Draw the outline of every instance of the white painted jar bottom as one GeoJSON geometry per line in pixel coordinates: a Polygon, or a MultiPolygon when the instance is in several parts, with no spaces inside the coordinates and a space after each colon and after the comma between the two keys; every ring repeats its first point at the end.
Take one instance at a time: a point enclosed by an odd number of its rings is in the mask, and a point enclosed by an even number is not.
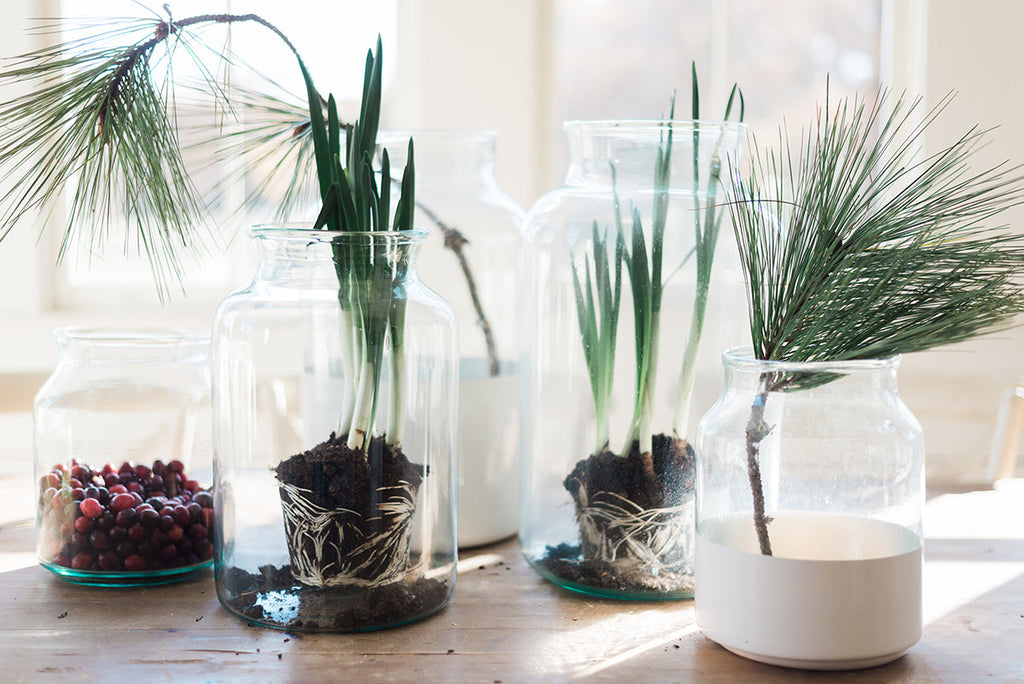
{"type": "Polygon", "coordinates": [[[922,631],[922,551],[918,535],[901,525],[860,517],[802,512],[780,512],[769,527],[774,556],[759,554],[751,517],[739,516],[704,520],[698,528],[695,564],[695,606],[698,625],[709,638],[739,655],[770,664],[809,669],[849,669],[869,667],[895,660],[920,639],[922,631]]]}

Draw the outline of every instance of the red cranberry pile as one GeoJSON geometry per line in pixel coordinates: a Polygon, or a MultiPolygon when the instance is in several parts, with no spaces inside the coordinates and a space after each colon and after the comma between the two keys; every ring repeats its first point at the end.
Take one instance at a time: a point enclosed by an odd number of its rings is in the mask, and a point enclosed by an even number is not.
{"type": "Polygon", "coordinates": [[[173,460],[166,464],[157,459],[151,467],[126,462],[118,468],[108,463],[99,470],[73,460],[70,467],[59,463],[41,478],[39,505],[39,548],[41,561],[78,570],[109,572],[133,572],[169,569],[195,565],[213,558],[212,530],[213,516],[213,496],[186,476],[181,461],[173,460]]]}

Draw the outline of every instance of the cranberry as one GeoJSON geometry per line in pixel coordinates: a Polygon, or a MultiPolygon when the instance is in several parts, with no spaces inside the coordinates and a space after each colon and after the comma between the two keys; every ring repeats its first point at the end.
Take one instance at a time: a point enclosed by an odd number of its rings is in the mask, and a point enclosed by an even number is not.
{"type": "Polygon", "coordinates": [[[47,487],[42,493],[40,503],[44,505],[52,501],[54,496],[56,496],[59,490],[53,487],[47,487]]]}
{"type": "Polygon", "coordinates": [[[103,480],[106,487],[111,488],[120,485],[120,480],[119,476],[115,473],[111,472],[112,473],[105,473],[103,476],[103,480]]]}
{"type": "Polygon", "coordinates": [[[174,522],[181,526],[186,526],[193,520],[190,511],[185,506],[179,505],[174,507],[173,512],[174,522]]]}
{"type": "Polygon", "coordinates": [[[114,465],[108,462],[101,468],[100,473],[104,476],[110,474],[115,473],[114,465]]]}
{"type": "Polygon", "coordinates": [[[100,503],[97,498],[87,497],[81,503],[80,508],[83,515],[89,518],[98,518],[103,512],[103,507],[100,503]]]}
{"type": "Polygon", "coordinates": [[[166,497],[160,496],[152,496],[147,499],[145,503],[156,510],[159,510],[164,507],[167,503],[166,497]]]}
{"type": "Polygon", "coordinates": [[[93,529],[94,523],[92,519],[85,516],[80,516],[73,522],[75,530],[82,533],[87,533],[93,529]]]}
{"type": "Polygon", "coordinates": [[[167,537],[161,530],[153,530],[148,539],[149,542],[154,548],[159,549],[167,543],[167,537]]]}
{"type": "Polygon", "coordinates": [[[71,559],[71,567],[78,570],[83,570],[88,569],[93,562],[93,558],[92,554],[85,552],[80,552],[71,559]]]}
{"type": "MultiPolygon", "coordinates": [[[[122,511],[126,509],[131,508],[135,505],[134,497],[127,493],[118,493],[112,498],[110,506],[114,511],[122,511]]],[[[114,487],[110,489],[113,491],[114,487]]]]}
{"type": "Polygon", "coordinates": [[[198,482],[194,480],[187,480],[184,484],[184,489],[189,492],[194,494],[200,490],[200,486],[198,482]]]}
{"type": "Polygon", "coordinates": [[[110,551],[105,551],[99,555],[98,561],[101,569],[108,571],[116,571],[122,569],[122,563],[120,558],[117,553],[110,551]]]}
{"type": "Polygon", "coordinates": [[[127,490],[130,492],[140,494],[144,492],[144,488],[142,484],[136,481],[132,481],[127,484],[127,490]]]}
{"type": "Polygon", "coordinates": [[[100,530],[95,530],[90,534],[89,538],[91,546],[95,549],[100,550],[107,548],[109,544],[109,539],[107,534],[100,530]]]}
{"type": "Polygon", "coordinates": [[[151,472],[150,468],[142,464],[140,464],[135,466],[134,471],[137,477],[141,478],[145,478],[149,476],[151,472]]]}
{"type": "Polygon", "coordinates": [[[169,544],[161,547],[158,553],[160,559],[166,562],[173,560],[178,554],[178,550],[176,546],[172,544],[169,544]]]}
{"type": "Polygon", "coordinates": [[[70,500],[70,489],[61,487],[54,495],[51,501],[53,509],[61,509],[64,505],[65,501],[70,500]]]}
{"type": "Polygon", "coordinates": [[[197,503],[193,501],[186,508],[190,517],[190,522],[195,523],[202,522],[202,516],[203,508],[197,503]]]}
{"type": "Polygon", "coordinates": [[[85,492],[83,488],[79,486],[80,487],[73,487],[70,493],[72,498],[77,501],[81,501],[85,499],[85,492]]]}
{"type": "Polygon", "coordinates": [[[114,527],[116,523],[116,518],[113,512],[109,511],[105,511],[97,520],[97,526],[101,529],[108,531],[114,527]]]}
{"type": "Polygon", "coordinates": [[[172,472],[178,473],[182,473],[184,470],[184,464],[179,459],[174,459],[167,464],[167,469],[172,472]]]}
{"type": "Polygon", "coordinates": [[[187,531],[188,536],[195,540],[203,540],[207,535],[207,528],[201,524],[194,524],[189,527],[187,531]]]}
{"type": "Polygon", "coordinates": [[[203,524],[208,528],[212,528],[214,520],[214,509],[203,509],[202,513],[203,519],[203,524]]]}
{"type": "Polygon", "coordinates": [[[71,535],[71,543],[72,547],[80,549],[86,549],[91,545],[87,534],[80,532],[76,532],[71,535]]]}
{"type": "Polygon", "coordinates": [[[160,520],[160,530],[165,531],[171,528],[175,523],[173,516],[169,515],[161,515],[160,520]]]}
{"type": "Polygon", "coordinates": [[[148,536],[149,532],[141,523],[135,523],[128,531],[129,538],[133,541],[139,542],[148,536]]]}
{"type": "Polygon", "coordinates": [[[178,542],[182,540],[184,536],[184,528],[179,524],[173,524],[165,533],[168,540],[174,542],[178,542]]]}
{"type": "Polygon", "coordinates": [[[204,539],[205,540],[200,540],[195,543],[195,551],[198,556],[204,560],[212,559],[214,550],[213,544],[209,541],[204,539]]]}
{"type": "Polygon", "coordinates": [[[128,556],[124,560],[124,566],[126,570],[134,572],[146,570],[147,566],[145,558],[138,554],[133,554],[128,556]]]}
{"type": "Polygon", "coordinates": [[[136,510],[132,508],[127,508],[117,512],[116,517],[116,523],[117,525],[127,529],[135,522],[137,517],[136,510]]]}
{"type": "Polygon", "coordinates": [[[130,475],[134,474],[134,467],[127,461],[122,464],[118,470],[119,475],[130,475]]]}
{"type": "Polygon", "coordinates": [[[154,490],[163,490],[165,485],[164,479],[161,475],[155,474],[151,476],[149,482],[149,486],[154,490]]]}
{"type": "Polygon", "coordinates": [[[160,521],[160,516],[155,510],[148,508],[138,511],[138,516],[142,524],[148,527],[155,527],[159,525],[160,521]]]}
{"type": "Polygon", "coordinates": [[[112,485],[108,485],[108,490],[111,495],[116,497],[116,495],[129,492],[127,488],[124,484],[117,483],[112,485]]]}
{"type": "Polygon", "coordinates": [[[70,521],[62,521],[60,529],[60,536],[63,538],[68,538],[73,534],[75,530],[74,526],[74,522],[70,521]]]}
{"type": "Polygon", "coordinates": [[[80,502],[72,500],[65,505],[61,511],[65,519],[68,520],[73,521],[81,515],[80,508],[80,502]]]}
{"type": "Polygon", "coordinates": [[[41,480],[40,486],[44,489],[53,487],[55,489],[59,488],[61,484],[60,476],[51,472],[44,476],[41,480]]]}
{"type": "Polygon", "coordinates": [[[208,491],[200,491],[202,492],[197,492],[193,498],[193,502],[199,504],[203,508],[213,508],[213,496],[208,491]]]}
{"type": "Polygon", "coordinates": [[[91,476],[91,471],[87,468],[81,465],[73,465],[70,471],[71,477],[77,479],[81,482],[88,480],[91,476]]]}
{"type": "Polygon", "coordinates": [[[111,545],[115,546],[128,539],[128,532],[125,527],[115,526],[107,532],[111,545]]]}
{"type": "Polygon", "coordinates": [[[179,555],[184,556],[192,554],[194,549],[194,545],[192,541],[186,536],[181,539],[177,544],[179,551],[179,555]]]}
{"type": "Polygon", "coordinates": [[[121,558],[125,558],[138,552],[138,545],[128,540],[117,545],[116,552],[121,558]]]}

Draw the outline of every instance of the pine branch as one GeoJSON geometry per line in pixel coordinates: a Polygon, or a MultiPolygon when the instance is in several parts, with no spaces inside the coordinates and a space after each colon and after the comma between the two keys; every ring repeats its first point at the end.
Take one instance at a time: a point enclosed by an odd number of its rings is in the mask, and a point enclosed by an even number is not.
{"type": "MultiPolygon", "coordinates": [[[[128,220],[141,250],[148,256],[161,299],[167,294],[168,283],[181,278],[184,253],[207,254],[215,233],[204,225],[207,207],[191,180],[181,156],[174,107],[173,78],[169,76],[164,91],[155,80],[156,62],[166,60],[169,69],[176,47],[198,60],[194,45],[201,42],[189,29],[207,24],[256,23],[271,31],[298,56],[292,43],[277,28],[257,15],[207,14],[176,21],[144,19],[112,21],[113,28],[87,27],[88,34],[17,57],[0,75],[0,86],[18,84],[30,86],[27,94],[0,104],[0,118],[6,124],[0,132],[0,172],[13,180],[11,188],[0,199],[0,240],[29,212],[51,213],[61,203],[68,188],[72,189],[58,263],[74,248],[101,249],[115,222],[128,220]]],[[[203,65],[207,89],[217,99],[224,94],[203,65]]],[[[43,31],[60,31],[59,25],[44,27],[43,31]]]]}
{"type": "MultiPolygon", "coordinates": [[[[890,96],[883,90],[870,108],[860,101],[843,100],[833,111],[827,104],[795,156],[789,148],[755,154],[748,181],[734,179],[731,209],[747,287],[754,356],[765,360],[807,362],[887,358],[964,340],[1011,326],[1013,317],[1024,310],[1024,290],[1019,275],[1024,267],[1024,239],[984,225],[1007,208],[1024,203],[1024,176],[1005,164],[975,172],[969,166],[985,135],[976,128],[928,158],[917,157],[922,134],[949,101],[945,99],[916,126],[909,124],[919,103],[898,98],[886,114],[890,96]]],[[[801,374],[765,379],[751,410],[751,425],[757,425],[771,393],[809,388],[838,378],[835,374],[801,374]]],[[[771,553],[756,455],[760,441],[770,428],[748,430],[747,441],[755,523],[763,554],[771,553]]]]}

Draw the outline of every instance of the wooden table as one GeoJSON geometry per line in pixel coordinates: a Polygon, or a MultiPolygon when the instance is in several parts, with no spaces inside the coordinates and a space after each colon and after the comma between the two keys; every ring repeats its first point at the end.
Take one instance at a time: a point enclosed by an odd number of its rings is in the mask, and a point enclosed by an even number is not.
{"type": "Polygon", "coordinates": [[[952,681],[1024,681],[1024,481],[1007,481],[997,490],[944,494],[929,500],[925,576],[926,629],[922,641],[896,663],[862,672],[821,674],[770,667],[735,657],[705,638],[695,626],[692,602],[647,603],[600,600],[565,592],[542,580],[525,564],[514,540],[462,553],[454,601],[441,613],[412,625],[382,632],[347,635],[290,633],[249,626],[219,607],[210,570],[185,583],[149,588],[115,589],[84,588],[64,582],[36,564],[33,540],[31,462],[26,451],[0,451],[0,682],[91,681],[134,682],[184,681],[319,682],[344,681],[480,682],[487,683],[585,681],[677,682],[694,681],[952,681]]]}

